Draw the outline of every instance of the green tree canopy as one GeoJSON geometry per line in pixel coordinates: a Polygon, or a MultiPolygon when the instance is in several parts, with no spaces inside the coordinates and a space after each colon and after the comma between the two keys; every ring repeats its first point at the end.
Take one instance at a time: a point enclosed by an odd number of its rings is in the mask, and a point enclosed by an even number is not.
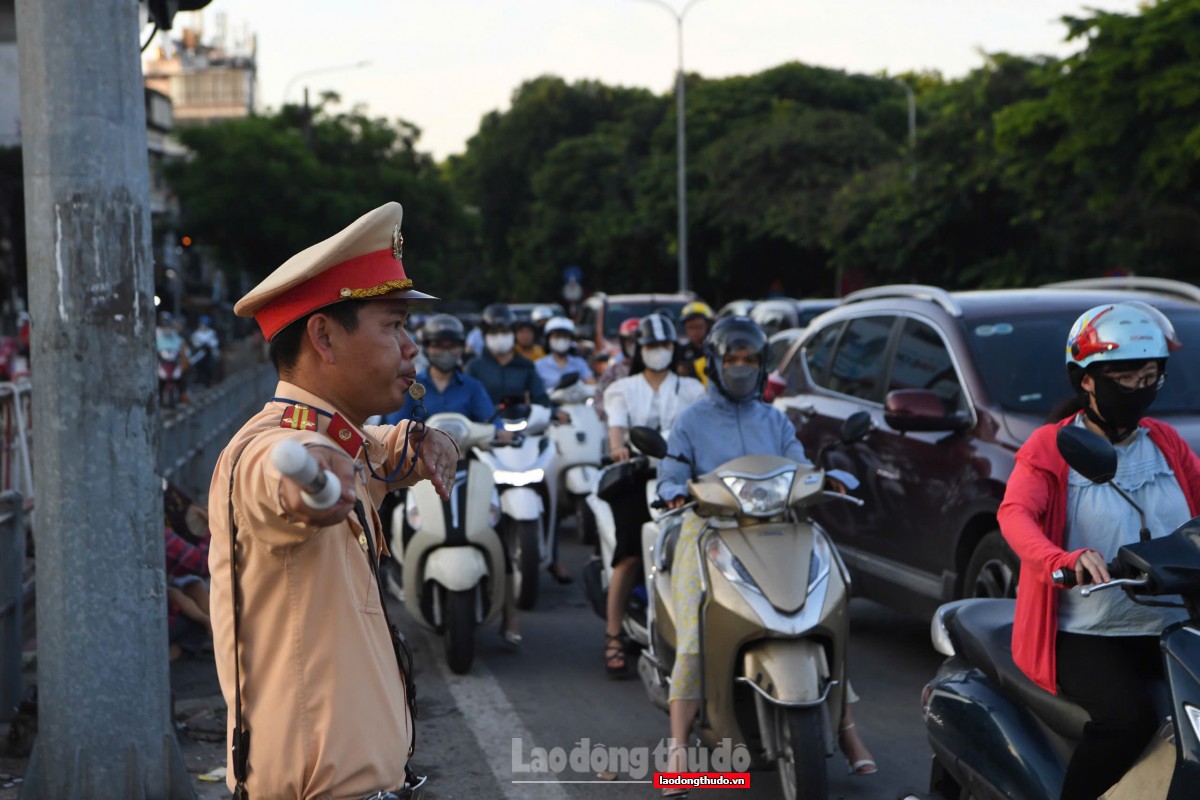
{"type": "Polygon", "coordinates": [[[290,105],[277,115],[250,118],[207,127],[183,128],[178,134],[191,155],[168,166],[166,174],[174,191],[183,199],[181,227],[197,241],[211,248],[224,265],[260,279],[296,252],[337,232],[363,213],[393,199],[405,206],[406,268],[423,290],[461,294],[472,258],[472,225],[430,157],[415,150],[420,131],[408,123],[372,118],[359,109],[339,114],[326,111],[329,99],[307,119],[304,110],[290,105]]]}

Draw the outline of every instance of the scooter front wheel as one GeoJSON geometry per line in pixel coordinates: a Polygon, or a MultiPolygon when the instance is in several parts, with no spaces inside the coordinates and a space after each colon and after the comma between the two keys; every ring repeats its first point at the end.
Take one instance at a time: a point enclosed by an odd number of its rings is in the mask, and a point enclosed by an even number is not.
{"type": "Polygon", "coordinates": [[[445,655],[451,671],[457,674],[464,674],[469,670],[473,660],[474,649],[475,607],[475,590],[464,590],[462,591],[447,591],[445,599],[444,636],[445,655]]]}
{"type": "Polygon", "coordinates": [[[824,743],[821,725],[820,708],[780,708],[780,752],[777,764],[780,775],[783,800],[828,800],[828,781],[824,743]]]}
{"type": "Polygon", "coordinates": [[[512,522],[512,557],[514,561],[514,577],[516,581],[516,604],[520,610],[530,610],[536,605],[538,594],[539,569],[541,560],[540,547],[540,523],[536,520],[525,520],[512,522]]]}

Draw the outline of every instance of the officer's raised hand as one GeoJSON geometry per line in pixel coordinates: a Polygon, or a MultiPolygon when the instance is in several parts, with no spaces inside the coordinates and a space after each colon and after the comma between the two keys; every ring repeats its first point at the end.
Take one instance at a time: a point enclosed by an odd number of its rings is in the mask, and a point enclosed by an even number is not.
{"type": "Polygon", "coordinates": [[[453,439],[443,431],[420,425],[421,433],[414,424],[410,431],[410,448],[416,448],[420,444],[420,460],[417,466],[417,474],[424,479],[429,479],[440,496],[444,499],[449,499],[450,489],[453,485],[460,452],[453,439]]]}

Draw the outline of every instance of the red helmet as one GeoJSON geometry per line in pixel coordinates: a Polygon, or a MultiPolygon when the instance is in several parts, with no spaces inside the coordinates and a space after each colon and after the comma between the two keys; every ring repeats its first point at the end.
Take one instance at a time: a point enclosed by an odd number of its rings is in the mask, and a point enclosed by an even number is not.
{"type": "Polygon", "coordinates": [[[628,338],[636,336],[640,320],[639,318],[630,318],[623,321],[618,328],[618,335],[623,338],[628,338]]]}

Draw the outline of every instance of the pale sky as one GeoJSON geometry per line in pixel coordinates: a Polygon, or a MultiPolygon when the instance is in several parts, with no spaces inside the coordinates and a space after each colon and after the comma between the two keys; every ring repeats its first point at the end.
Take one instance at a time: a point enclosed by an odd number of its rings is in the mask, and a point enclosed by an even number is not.
{"type": "MultiPolygon", "coordinates": [[[[371,115],[408,119],[424,131],[417,147],[440,158],[462,151],[487,111],[508,108],[512,91],[523,81],[547,73],[570,80],[595,79],[611,85],[641,86],[663,95],[671,89],[678,58],[675,19],[653,0],[250,0],[214,0],[203,13],[206,40],[216,33],[222,13],[230,40],[248,31],[257,35],[260,109],[278,108],[285,99],[298,103],[307,85],[313,96],[326,89],[338,92],[346,104],[365,103],[371,115]],[[370,60],[366,67],[335,69],[370,60]],[[328,68],[332,70],[307,76],[300,73],[328,68]]],[[[983,63],[977,51],[1064,55],[1079,47],[1063,43],[1065,29],[1057,18],[1089,8],[1135,13],[1137,0],[726,0],[699,0],[687,13],[684,26],[684,69],[711,78],[754,73],[791,60],[863,73],[936,69],[949,78],[960,76],[983,63]]],[[[679,11],[687,0],[660,0],[679,11]]],[[[177,31],[192,15],[177,18],[177,31]]]]}

